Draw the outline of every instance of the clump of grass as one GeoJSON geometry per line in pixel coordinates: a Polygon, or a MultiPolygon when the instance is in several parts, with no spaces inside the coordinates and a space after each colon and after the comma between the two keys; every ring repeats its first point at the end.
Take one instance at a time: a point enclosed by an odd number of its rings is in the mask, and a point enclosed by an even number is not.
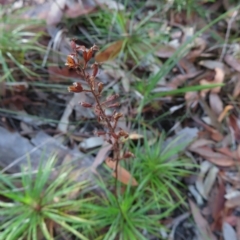
{"type": "Polygon", "coordinates": [[[174,142],[170,143],[166,146],[164,142],[164,138],[163,134],[154,144],[150,145],[145,136],[144,142],[142,148],[136,148],[134,152],[136,157],[135,176],[137,180],[141,181],[141,185],[143,186],[156,202],[162,203],[170,207],[184,202],[183,194],[180,189],[184,189],[184,185],[182,182],[182,178],[191,174],[194,166],[186,157],[182,156],[181,152],[184,147],[180,144],[176,145],[174,142]]]}
{"type": "Polygon", "coordinates": [[[56,232],[65,233],[76,236],[79,239],[89,239],[84,234],[85,231],[90,229],[93,223],[90,219],[89,212],[84,211],[84,204],[91,200],[89,197],[73,199],[70,198],[73,192],[80,192],[88,187],[87,182],[75,182],[69,178],[71,169],[62,169],[53,180],[51,175],[54,171],[55,159],[53,156],[44,165],[40,165],[36,173],[34,175],[31,165],[27,171],[22,171],[20,179],[13,176],[4,175],[0,175],[1,182],[0,185],[0,194],[1,198],[0,203],[0,239],[10,240],[19,239],[38,240],[42,236],[49,240],[54,239],[56,232]]]}
{"type": "Polygon", "coordinates": [[[0,69],[1,73],[0,81],[15,81],[19,80],[19,77],[34,77],[38,76],[36,73],[37,65],[35,60],[33,61],[29,55],[29,59],[25,58],[27,54],[38,53],[44,53],[45,49],[42,45],[38,44],[38,39],[43,36],[43,32],[33,32],[31,29],[40,27],[43,24],[38,20],[25,20],[19,17],[20,13],[16,12],[7,12],[5,8],[0,8],[0,59],[1,65],[0,69]]]}
{"type": "Polygon", "coordinates": [[[92,209],[94,213],[93,219],[96,223],[95,229],[97,234],[94,239],[115,240],[113,239],[132,240],[136,239],[141,240],[146,240],[154,236],[161,240],[161,236],[160,231],[165,227],[161,224],[161,220],[168,216],[175,206],[169,207],[168,205],[160,204],[162,209],[159,209],[159,203],[155,201],[155,199],[149,197],[145,188],[141,185],[134,189],[129,185],[122,189],[122,194],[116,199],[115,195],[110,190],[106,183],[100,180],[98,184],[100,188],[101,195],[97,195],[95,200],[88,203],[86,208],[92,209]]]}

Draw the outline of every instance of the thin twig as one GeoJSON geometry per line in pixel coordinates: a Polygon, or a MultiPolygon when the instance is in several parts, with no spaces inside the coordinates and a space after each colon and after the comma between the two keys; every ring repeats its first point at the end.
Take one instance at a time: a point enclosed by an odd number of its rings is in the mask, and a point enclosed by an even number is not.
{"type": "Polygon", "coordinates": [[[227,31],[225,37],[225,39],[223,47],[219,60],[220,61],[222,62],[223,58],[224,57],[226,53],[227,45],[229,38],[232,24],[237,15],[238,11],[236,10],[235,10],[232,15],[228,23],[227,31]]]}

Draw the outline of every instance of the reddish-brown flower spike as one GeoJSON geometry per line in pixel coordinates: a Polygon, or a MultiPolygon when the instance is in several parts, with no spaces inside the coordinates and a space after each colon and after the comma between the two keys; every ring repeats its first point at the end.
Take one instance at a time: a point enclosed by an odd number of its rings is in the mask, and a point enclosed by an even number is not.
{"type": "Polygon", "coordinates": [[[73,86],[69,86],[68,89],[69,92],[73,92],[78,93],[83,91],[83,87],[82,87],[81,83],[76,82],[72,84],[74,85],[73,86]]]}
{"type": "Polygon", "coordinates": [[[100,82],[98,84],[98,92],[100,95],[103,89],[103,84],[104,83],[100,82]]]}
{"type": "Polygon", "coordinates": [[[92,64],[91,68],[93,68],[93,70],[92,74],[95,78],[98,72],[99,65],[96,61],[94,64],[92,64]]]}
{"type": "Polygon", "coordinates": [[[86,108],[91,108],[93,106],[91,104],[84,102],[80,102],[80,105],[86,108]]]}
{"type": "Polygon", "coordinates": [[[74,56],[71,54],[67,56],[67,62],[64,64],[70,68],[76,68],[77,65],[74,59],[74,56]]]}

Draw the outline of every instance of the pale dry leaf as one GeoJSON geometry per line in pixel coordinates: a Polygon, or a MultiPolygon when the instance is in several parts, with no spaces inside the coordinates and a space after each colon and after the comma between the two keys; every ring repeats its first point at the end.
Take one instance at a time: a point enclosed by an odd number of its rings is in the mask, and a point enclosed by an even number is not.
{"type": "Polygon", "coordinates": [[[65,8],[66,0],[54,0],[56,1],[52,1],[48,14],[47,19],[47,25],[55,25],[61,21],[63,14],[63,9],[65,8]]]}
{"type": "Polygon", "coordinates": [[[208,223],[203,217],[200,212],[199,208],[197,206],[193,201],[189,199],[189,203],[194,220],[196,224],[202,238],[203,239],[216,240],[216,238],[211,231],[210,227],[208,223]]]}
{"type": "Polygon", "coordinates": [[[112,145],[105,141],[102,146],[100,150],[99,150],[91,167],[91,171],[96,172],[97,167],[102,164],[103,161],[105,160],[108,153],[111,150],[112,146],[112,145]]]}
{"type": "Polygon", "coordinates": [[[214,113],[218,116],[222,113],[223,109],[223,103],[218,94],[216,93],[211,92],[209,96],[209,100],[210,106],[214,113]]]}
{"type": "Polygon", "coordinates": [[[206,174],[213,165],[207,161],[203,161],[200,165],[200,172],[198,176],[195,184],[196,186],[196,188],[201,195],[206,199],[207,199],[207,197],[205,193],[204,186],[204,179],[206,174]]]}
{"type": "Polygon", "coordinates": [[[199,62],[200,65],[205,67],[209,69],[216,70],[214,69],[218,68],[224,69],[224,64],[222,62],[213,60],[204,60],[199,62]]]}
{"type": "Polygon", "coordinates": [[[101,145],[105,142],[104,141],[102,137],[92,136],[94,137],[90,137],[86,139],[79,144],[79,147],[85,150],[87,150],[101,146],[103,146],[101,145]]]}
{"type": "Polygon", "coordinates": [[[223,225],[222,229],[223,235],[224,240],[237,240],[237,236],[235,231],[232,226],[228,223],[224,222],[223,225]]]}

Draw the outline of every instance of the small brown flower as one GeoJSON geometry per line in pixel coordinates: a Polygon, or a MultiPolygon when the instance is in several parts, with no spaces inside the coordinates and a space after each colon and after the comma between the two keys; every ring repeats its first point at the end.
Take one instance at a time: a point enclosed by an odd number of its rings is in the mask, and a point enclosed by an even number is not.
{"type": "Polygon", "coordinates": [[[120,130],[118,134],[121,138],[122,137],[126,138],[130,135],[128,133],[123,130],[120,130]]]}
{"type": "Polygon", "coordinates": [[[64,64],[67,66],[71,69],[72,68],[76,68],[77,65],[74,59],[74,58],[73,54],[71,54],[67,56],[67,62],[64,64]]]}
{"type": "Polygon", "coordinates": [[[73,86],[69,86],[68,89],[69,92],[73,92],[78,93],[83,91],[83,87],[82,87],[81,83],[75,82],[74,81],[73,86]]]}
{"type": "Polygon", "coordinates": [[[117,120],[124,115],[122,113],[118,113],[118,112],[114,114],[113,117],[116,121],[117,120]]]}

